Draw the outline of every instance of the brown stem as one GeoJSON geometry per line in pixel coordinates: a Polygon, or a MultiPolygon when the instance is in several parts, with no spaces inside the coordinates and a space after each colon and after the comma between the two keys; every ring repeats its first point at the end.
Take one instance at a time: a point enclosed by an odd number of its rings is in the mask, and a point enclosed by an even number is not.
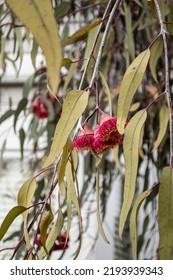
{"type": "Polygon", "coordinates": [[[159,5],[157,0],[154,0],[155,5],[159,21],[160,27],[160,32],[162,37],[163,43],[164,52],[165,66],[165,91],[167,99],[167,101],[170,117],[169,127],[170,133],[170,167],[173,167],[173,113],[171,95],[170,89],[169,72],[170,74],[169,67],[168,52],[168,48],[166,36],[166,32],[164,28],[164,25],[160,9],[159,5]]]}
{"type": "Polygon", "coordinates": [[[99,68],[103,52],[103,51],[107,37],[114,15],[120,4],[121,0],[117,0],[114,5],[111,11],[106,27],[101,41],[100,46],[97,57],[92,76],[89,86],[89,88],[92,88],[94,83],[98,76],[99,68]]]}

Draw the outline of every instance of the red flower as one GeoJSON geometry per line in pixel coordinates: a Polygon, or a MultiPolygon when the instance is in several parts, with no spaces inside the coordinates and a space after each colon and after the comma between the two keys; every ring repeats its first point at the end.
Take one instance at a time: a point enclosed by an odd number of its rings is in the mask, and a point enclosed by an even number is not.
{"type": "Polygon", "coordinates": [[[68,244],[69,238],[67,239],[67,243],[66,241],[67,235],[65,231],[64,233],[60,233],[57,238],[54,245],[53,250],[61,250],[66,249],[70,246],[68,244]]]}
{"type": "Polygon", "coordinates": [[[117,118],[115,117],[111,117],[107,114],[102,113],[101,117],[100,118],[100,125],[95,128],[94,133],[94,141],[92,146],[93,150],[96,154],[99,154],[104,152],[122,143],[123,139],[123,136],[118,132],[116,124],[117,124],[117,118]]]}
{"type": "Polygon", "coordinates": [[[37,97],[32,103],[32,111],[39,119],[43,119],[47,117],[49,114],[49,112],[46,106],[43,98],[41,97],[37,97]]]}
{"type": "MultiPolygon", "coordinates": [[[[66,242],[67,234],[65,231],[64,233],[60,233],[57,237],[57,239],[55,241],[53,248],[54,251],[59,250],[67,249],[69,247],[68,243],[69,241],[69,237],[66,242]]],[[[39,246],[40,248],[41,244],[41,240],[40,233],[35,240],[35,244],[39,246]]],[[[46,233],[46,240],[47,238],[49,234],[50,233],[46,233]]]]}
{"type": "Polygon", "coordinates": [[[90,150],[92,146],[92,144],[94,140],[94,133],[92,129],[91,129],[87,123],[86,122],[83,128],[83,131],[80,131],[79,135],[76,138],[73,142],[73,146],[74,150],[78,151],[81,150],[90,150]]]}

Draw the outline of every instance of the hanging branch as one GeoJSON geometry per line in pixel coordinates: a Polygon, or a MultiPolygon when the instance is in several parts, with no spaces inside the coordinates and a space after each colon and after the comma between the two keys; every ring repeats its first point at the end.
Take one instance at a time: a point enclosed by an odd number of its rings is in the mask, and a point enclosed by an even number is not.
{"type": "Polygon", "coordinates": [[[89,63],[93,55],[93,53],[95,49],[100,33],[104,23],[105,18],[106,18],[109,11],[113,2],[113,0],[110,0],[103,15],[101,25],[100,23],[99,28],[97,32],[96,37],[91,50],[87,59],[83,73],[79,87],[79,90],[83,89],[82,88],[82,84],[83,86],[84,79],[86,75],[87,70],[89,65],[89,63]]]}
{"type": "Polygon", "coordinates": [[[117,0],[113,7],[111,12],[105,29],[100,45],[99,49],[98,54],[94,68],[94,69],[91,80],[89,86],[89,88],[92,88],[94,83],[98,76],[99,69],[100,63],[102,57],[103,51],[107,37],[114,15],[120,4],[121,0],[117,0]]]}
{"type": "MultiPolygon", "coordinates": [[[[98,75],[99,67],[102,56],[103,51],[104,47],[107,37],[110,28],[111,22],[112,24],[113,17],[121,2],[121,0],[117,0],[113,7],[113,8],[109,16],[107,24],[103,35],[98,53],[98,54],[94,68],[93,74],[88,88],[86,89],[90,90],[92,87],[98,75]]],[[[115,1],[110,0],[107,6],[103,16],[102,19],[102,23],[101,23],[97,32],[96,37],[94,43],[87,60],[81,80],[79,87],[79,90],[81,90],[84,79],[85,78],[89,63],[91,59],[98,40],[103,24],[104,20],[108,13],[110,9],[112,4],[115,1]]],[[[82,129],[82,116],[81,116],[78,121],[74,134],[73,139],[74,139],[77,134],[80,128],[81,131],[82,129]]]]}
{"type": "Polygon", "coordinates": [[[170,132],[170,167],[173,167],[173,113],[171,95],[170,89],[169,72],[170,72],[169,70],[168,51],[168,47],[167,43],[166,32],[164,28],[164,25],[162,17],[160,8],[157,0],[154,0],[155,5],[159,21],[160,27],[160,33],[162,37],[164,51],[165,67],[165,89],[164,93],[166,94],[167,98],[167,102],[169,110],[170,118],[170,122],[169,126],[170,132]]]}

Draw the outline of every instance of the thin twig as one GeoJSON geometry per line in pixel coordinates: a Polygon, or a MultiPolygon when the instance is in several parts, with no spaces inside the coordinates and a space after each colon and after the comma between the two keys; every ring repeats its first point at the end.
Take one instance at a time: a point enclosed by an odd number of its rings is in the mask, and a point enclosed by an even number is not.
{"type": "Polygon", "coordinates": [[[173,113],[171,95],[170,88],[169,73],[170,73],[169,69],[168,50],[167,40],[166,36],[166,32],[164,28],[164,25],[160,9],[159,5],[157,0],[154,0],[155,5],[159,21],[160,27],[160,32],[162,37],[163,43],[164,52],[165,66],[165,92],[167,97],[167,101],[170,117],[169,127],[170,131],[170,167],[173,167],[173,113]]]}
{"type": "Polygon", "coordinates": [[[120,4],[121,0],[117,0],[113,7],[108,20],[100,45],[100,46],[97,57],[92,76],[89,86],[89,88],[92,88],[94,83],[98,76],[99,69],[100,63],[102,56],[103,51],[107,37],[107,36],[109,32],[110,26],[112,22],[114,15],[120,4]]]}
{"type": "Polygon", "coordinates": [[[81,81],[79,86],[79,90],[83,89],[82,88],[82,84],[83,86],[84,79],[86,75],[87,70],[89,65],[89,63],[93,55],[93,53],[95,49],[100,33],[104,23],[104,19],[105,19],[110,9],[113,2],[113,0],[110,0],[103,15],[101,25],[100,23],[99,28],[96,35],[94,43],[87,59],[85,66],[84,71],[82,75],[81,81]]]}

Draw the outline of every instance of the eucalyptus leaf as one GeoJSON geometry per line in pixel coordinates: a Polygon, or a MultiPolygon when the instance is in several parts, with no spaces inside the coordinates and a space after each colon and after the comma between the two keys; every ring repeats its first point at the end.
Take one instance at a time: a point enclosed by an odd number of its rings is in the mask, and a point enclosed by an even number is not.
{"type": "Polygon", "coordinates": [[[120,237],[122,237],[122,235],[126,220],[129,213],[130,209],[131,208],[134,195],[136,186],[136,182],[138,165],[139,155],[139,148],[141,136],[141,131],[147,117],[147,114],[145,110],[141,110],[132,117],[125,129],[124,142],[123,147],[124,145],[124,150],[125,168],[126,166],[125,173],[125,181],[124,186],[123,203],[120,214],[119,233],[120,237]]]}

